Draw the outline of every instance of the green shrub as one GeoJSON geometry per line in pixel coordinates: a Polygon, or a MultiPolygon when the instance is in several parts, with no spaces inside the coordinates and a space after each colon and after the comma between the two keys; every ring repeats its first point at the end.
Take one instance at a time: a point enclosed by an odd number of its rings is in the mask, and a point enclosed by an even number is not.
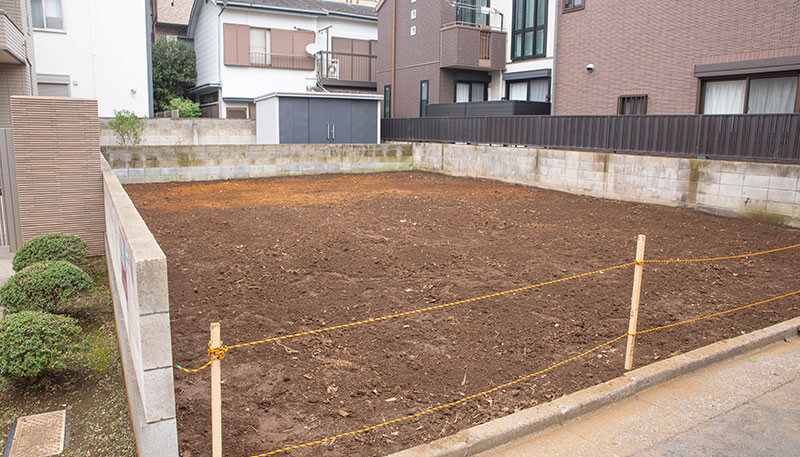
{"type": "Polygon", "coordinates": [[[27,311],[7,316],[0,321],[0,376],[17,382],[35,379],[45,372],[67,368],[79,349],[80,334],[81,330],[75,319],[36,311],[27,311]]]}
{"type": "Polygon", "coordinates": [[[57,232],[38,236],[24,243],[17,251],[13,258],[12,267],[15,271],[19,271],[36,262],[56,260],[65,260],[75,264],[85,264],[88,247],[86,243],[81,240],[78,236],[74,235],[57,232]]]}
{"type": "Polygon", "coordinates": [[[83,291],[93,287],[93,281],[88,274],[76,266],[66,261],[60,260],[34,263],[11,277],[5,285],[0,288],[0,304],[9,314],[27,310],[36,310],[61,314],[70,312],[71,299],[83,291]]]}
{"type": "Polygon", "coordinates": [[[183,118],[200,117],[201,115],[200,104],[185,98],[173,98],[170,102],[168,106],[169,110],[179,110],[179,118],[183,118]]]}
{"type": "Polygon", "coordinates": [[[141,143],[145,127],[144,123],[134,112],[127,110],[115,111],[115,118],[108,122],[108,126],[119,136],[123,145],[135,145],[141,143]]]}
{"type": "Polygon", "coordinates": [[[154,42],[152,48],[152,65],[153,95],[155,111],[166,111],[171,101],[175,98],[182,97],[185,92],[195,86],[196,76],[196,64],[195,55],[192,47],[187,45],[184,41],[170,40],[165,37],[161,37],[154,42]]]}

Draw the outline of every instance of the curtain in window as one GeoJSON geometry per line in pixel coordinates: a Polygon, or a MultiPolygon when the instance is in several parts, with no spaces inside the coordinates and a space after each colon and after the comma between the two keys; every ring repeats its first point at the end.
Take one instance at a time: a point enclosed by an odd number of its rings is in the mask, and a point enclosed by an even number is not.
{"type": "Polygon", "coordinates": [[[751,79],[748,100],[748,108],[747,112],[752,114],[769,113],[793,113],[797,92],[798,77],[794,76],[789,77],[765,78],[751,79]]]}
{"type": "Polygon", "coordinates": [[[742,114],[744,103],[744,97],[746,80],[733,80],[731,81],[708,81],[704,83],[704,99],[703,114],[742,114]]]}
{"type": "Polygon", "coordinates": [[[250,28],[250,44],[249,48],[250,56],[250,65],[267,65],[267,53],[266,32],[264,29],[250,28]]]}
{"type": "Polygon", "coordinates": [[[33,27],[38,28],[45,28],[44,19],[44,14],[43,9],[42,0],[31,0],[32,23],[33,27]]]}
{"type": "Polygon", "coordinates": [[[44,0],[45,13],[46,23],[46,27],[52,29],[63,29],[61,6],[61,0],[44,0]]]}
{"type": "Polygon", "coordinates": [[[529,101],[542,102],[548,102],[549,94],[550,78],[538,78],[530,81],[530,96],[529,101]]]}
{"type": "Polygon", "coordinates": [[[470,84],[466,83],[457,83],[456,88],[456,94],[455,101],[456,103],[469,102],[470,90],[470,84]]]}
{"type": "Polygon", "coordinates": [[[471,101],[475,102],[480,101],[485,101],[485,83],[472,83],[471,88],[471,101]]]}
{"type": "Polygon", "coordinates": [[[509,99],[514,100],[527,101],[527,92],[528,84],[527,80],[522,82],[517,82],[509,84],[509,99]]]}

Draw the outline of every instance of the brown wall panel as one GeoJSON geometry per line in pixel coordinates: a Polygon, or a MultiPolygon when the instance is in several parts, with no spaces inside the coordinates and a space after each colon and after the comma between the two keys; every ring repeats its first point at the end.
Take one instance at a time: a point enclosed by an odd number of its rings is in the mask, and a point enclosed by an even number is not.
{"type": "Polygon", "coordinates": [[[99,127],[96,101],[80,99],[33,97],[11,97],[11,120],[13,130],[21,229],[23,242],[41,234],[59,231],[76,234],[88,243],[91,255],[103,254],[104,248],[103,234],[105,229],[102,175],[100,167],[99,127]]]}

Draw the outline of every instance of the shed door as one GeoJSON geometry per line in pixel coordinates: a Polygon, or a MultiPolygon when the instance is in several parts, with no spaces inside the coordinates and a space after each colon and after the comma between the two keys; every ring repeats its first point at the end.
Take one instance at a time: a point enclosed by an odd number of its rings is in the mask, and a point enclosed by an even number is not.
{"type": "Polygon", "coordinates": [[[352,109],[353,100],[330,100],[333,102],[332,107],[332,115],[331,119],[332,125],[332,130],[331,141],[334,143],[351,143],[352,117],[351,109],[352,109]]]}
{"type": "Polygon", "coordinates": [[[304,98],[282,97],[279,101],[279,123],[280,143],[309,143],[309,100],[304,98]]]}
{"type": "Polygon", "coordinates": [[[326,99],[308,99],[309,107],[309,143],[327,143],[331,142],[331,126],[334,100],[326,99]]]}
{"type": "Polygon", "coordinates": [[[351,143],[377,143],[377,104],[375,101],[361,100],[353,100],[351,104],[352,121],[351,134],[351,143]]]}

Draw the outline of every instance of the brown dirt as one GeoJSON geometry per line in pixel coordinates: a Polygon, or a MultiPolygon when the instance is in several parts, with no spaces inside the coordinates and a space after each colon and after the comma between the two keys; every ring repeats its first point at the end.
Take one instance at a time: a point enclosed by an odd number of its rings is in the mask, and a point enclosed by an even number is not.
{"type": "MultiPolygon", "coordinates": [[[[682,209],[609,201],[481,180],[461,179],[417,172],[387,174],[290,178],[224,182],[126,186],[127,190],[168,256],[174,361],[189,367],[205,363],[209,322],[221,321],[224,343],[233,344],[439,304],[526,285],[630,261],[634,255],[636,234],[647,234],[647,258],[703,257],[758,251],[800,242],[799,231],[755,221],[719,218],[682,209]]],[[[626,332],[633,270],[629,268],[547,287],[356,328],[231,351],[223,362],[224,444],[227,455],[248,456],[357,429],[461,398],[541,369],[626,332]]],[[[426,417],[292,453],[301,456],[374,456],[404,449],[616,377],[622,373],[624,342],[508,389],[426,417]]],[[[645,270],[640,330],[764,299],[799,288],[798,250],[752,258],[695,264],[648,265],[645,270]]],[[[794,296],[728,315],[645,335],[637,341],[636,361],[639,366],[800,315],[800,297],[794,296]]],[[[189,375],[176,372],[179,435],[182,456],[207,456],[210,448],[208,373],[189,375]]]]}

